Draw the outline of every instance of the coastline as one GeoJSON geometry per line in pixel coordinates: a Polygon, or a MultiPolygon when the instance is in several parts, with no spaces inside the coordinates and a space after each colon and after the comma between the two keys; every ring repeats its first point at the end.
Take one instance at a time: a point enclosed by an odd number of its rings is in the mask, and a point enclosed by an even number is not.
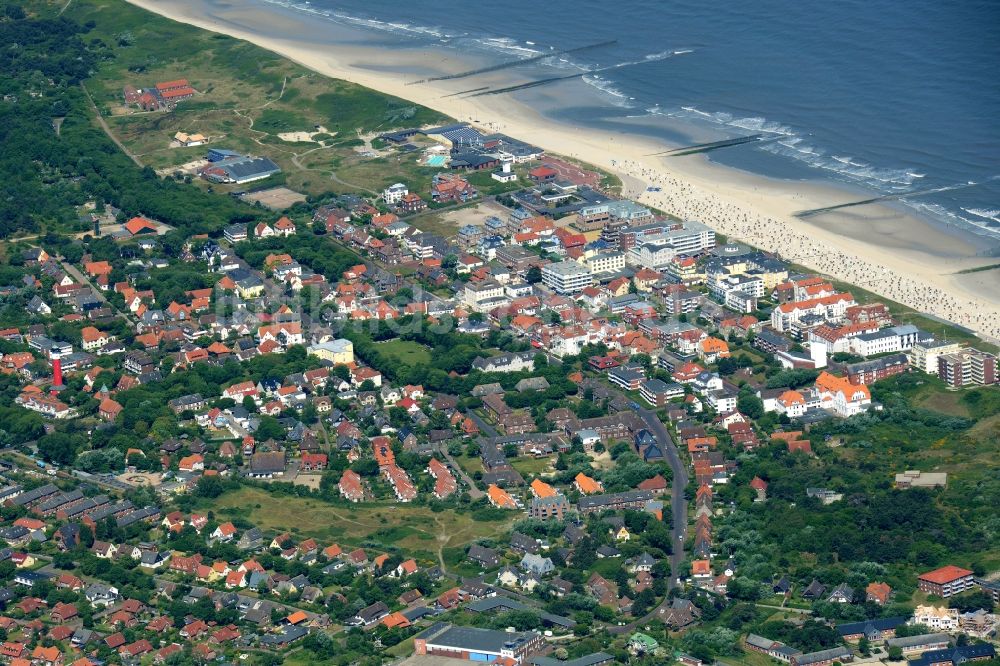
{"type": "MultiPolygon", "coordinates": [[[[468,98],[442,96],[472,87],[508,84],[501,71],[476,77],[474,85],[465,79],[406,86],[407,81],[420,78],[417,72],[454,72],[468,69],[467,59],[445,58],[428,48],[385,48],[373,41],[355,39],[338,42],[310,39],[310,17],[300,12],[220,2],[182,2],[178,0],[127,0],[132,4],[183,23],[250,41],[324,75],[346,80],[418,103],[479,126],[505,133],[618,174],[627,185],[624,194],[660,210],[705,222],[727,236],[779,253],[785,258],[896,301],[977,331],[992,342],[1000,338],[1000,290],[983,278],[991,274],[956,274],[962,270],[995,263],[995,258],[973,256],[977,250],[975,235],[950,231],[890,206],[867,206],[807,221],[793,217],[795,211],[853,200],[848,190],[819,184],[774,180],[716,164],[701,156],[670,160],[648,156],[667,147],[661,140],[631,132],[583,128],[557,122],[509,95],[468,98]],[[662,192],[646,192],[646,185],[659,185],[662,192]],[[299,35],[294,41],[283,35],[299,35]]],[[[530,95],[558,107],[560,85],[534,90],[530,95]]]]}

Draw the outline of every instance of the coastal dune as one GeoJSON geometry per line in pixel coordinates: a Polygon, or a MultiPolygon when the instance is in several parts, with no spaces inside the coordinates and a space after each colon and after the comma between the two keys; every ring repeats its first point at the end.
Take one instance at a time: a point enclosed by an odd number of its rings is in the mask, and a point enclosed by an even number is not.
{"type": "MultiPolygon", "coordinates": [[[[971,234],[944,229],[893,207],[873,204],[803,220],[793,216],[795,212],[863,198],[842,189],[816,184],[772,180],[714,164],[701,156],[666,158],[649,155],[675,146],[634,133],[596,130],[555,122],[510,95],[467,97],[446,95],[481,86],[500,86],[522,81],[505,71],[470,78],[406,85],[431,73],[456,73],[477,67],[475,58],[442,57],[441,52],[423,48],[384,48],[356,33],[339,41],[318,38],[316,24],[323,19],[283,8],[207,0],[127,0],[133,4],[172,19],[249,41],[289,58],[317,72],[407,99],[492,131],[501,131],[555,152],[590,163],[619,175],[625,184],[625,195],[670,214],[703,221],[727,236],[780,254],[783,258],[967,328],[993,343],[1000,341],[1000,270],[961,274],[963,270],[996,263],[996,258],[977,256],[981,241],[971,234]]],[[[558,106],[561,83],[534,91],[558,106]]]]}

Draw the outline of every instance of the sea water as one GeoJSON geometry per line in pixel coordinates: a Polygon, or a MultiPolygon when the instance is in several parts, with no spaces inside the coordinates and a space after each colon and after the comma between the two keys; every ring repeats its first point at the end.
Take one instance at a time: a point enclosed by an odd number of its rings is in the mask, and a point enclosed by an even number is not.
{"type": "MultiPolygon", "coordinates": [[[[615,46],[553,57],[516,73],[528,80],[633,62],[643,63],[581,78],[600,93],[599,103],[575,104],[572,99],[544,110],[546,114],[569,123],[663,135],[677,145],[693,137],[706,141],[758,133],[777,140],[712,152],[713,161],[773,177],[843,182],[876,194],[895,194],[984,180],[1000,173],[1000,104],[1000,3],[970,1],[945,3],[934,0],[767,0],[709,3],[698,0],[645,0],[493,3],[456,0],[417,2],[394,0],[313,0],[309,3],[270,0],[381,35],[387,44],[416,44],[476,54],[501,62],[613,39],[615,46]],[[682,57],[662,57],[673,50],[692,50],[682,57]]],[[[904,204],[935,219],[982,235],[984,249],[1000,240],[1000,179],[976,187],[904,200],[904,204]]]]}

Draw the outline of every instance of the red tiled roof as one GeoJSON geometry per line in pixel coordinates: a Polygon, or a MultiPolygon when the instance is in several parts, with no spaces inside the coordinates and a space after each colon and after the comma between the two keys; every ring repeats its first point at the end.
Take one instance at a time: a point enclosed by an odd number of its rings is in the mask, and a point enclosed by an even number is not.
{"type": "Polygon", "coordinates": [[[953,565],[948,565],[926,573],[919,576],[919,579],[925,581],[936,584],[943,585],[973,574],[973,572],[953,565]]]}

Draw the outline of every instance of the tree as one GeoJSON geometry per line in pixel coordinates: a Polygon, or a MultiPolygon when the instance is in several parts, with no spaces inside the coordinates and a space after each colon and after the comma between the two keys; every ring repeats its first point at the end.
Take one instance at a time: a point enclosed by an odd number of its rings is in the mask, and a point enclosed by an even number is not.
{"type": "Polygon", "coordinates": [[[536,284],[542,281],[542,273],[540,267],[536,266],[531,266],[528,270],[525,277],[526,281],[530,284],[536,284]]]}
{"type": "Polygon", "coordinates": [[[220,477],[216,475],[208,476],[203,475],[198,481],[196,489],[196,493],[199,497],[212,498],[216,498],[223,494],[225,489],[220,477]]]}
{"type": "Polygon", "coordinates": [[[746,393],[739,396],[737,405],[737,409],[746,416],[752,419],[758,419],[764,417],[764,408],[762,400],[752,393],[746,393]]]}
{"type": "Polygon", "coordinates": [[[45,460],[62,465],[69,465],[75,460],[78,447],[82,444],[82,437],[59,432],[55,432],[39,439],[37,444],[39,452],[45,460]]]}
{"type": "Polygon", "coordinates": [[[379,470],[377,462],[373,459],[360,459],[351,464],[351,469],[360,476],[364,476],[373,477],[377,475],[379,470]]]}
{"type": "Polygon", "coordinates": [[[260,418],[260,422],[257,430],[255,433],[255,438],[260,441],[266,441],[270,439],[282,439],[285,433],[284,429],[278,421],[272,416],[265,415],[260,418]]]}
{"type": "Polygon", "coordinates": [[[969,592],[953,597],[949,601],[949,607],[957,609],[962,613],[967,613],[982,609],[989,611],[993,609],[993,596],[981,588],[974,591],[969,592]]]}

